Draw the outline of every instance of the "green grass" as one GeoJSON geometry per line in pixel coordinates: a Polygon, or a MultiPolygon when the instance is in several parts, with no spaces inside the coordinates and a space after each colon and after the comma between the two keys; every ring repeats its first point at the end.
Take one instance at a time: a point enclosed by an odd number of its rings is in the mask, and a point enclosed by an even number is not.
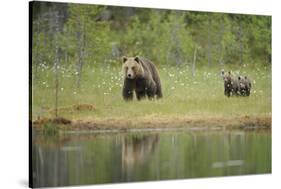
{"type": "MultiPolygon", "coordinates": [[[[224,70],[231,70],[237,74],[246,75],[252,80],[252,93],[250,97],[236,97],[228,98],[224,96],[223,82],[220,76],[220,68],[216,67],[210,68],[206,67],[198,68],[193,79],[189,66],[185,66],[180,68],[174,67],[159,67],[163,90],[164,99],[150,101],[148,100],[128,102],[124,102],[121,94],[123,79],[121,66],[94,66],[90,67],[85,67],[82,74],[81,85],[79,91],[75,85],[76,78],[75,69],[71,67],[65,68],[60,70],[59,99],[59,107],[70,107],[76,104],[93,104],[96,110],[66,111],[59,111],[59,116],[65,117],[71,119],[86,119],[97,118],[126,117],[131,118],[136,116],[157,115],[155,116],[184,115],[232,116],[235,115],[266,115],[271,114],[271,67],[266,67],[245,66],[241,68],[236,67],[226,68],[224,70]]],[[[54,109],[55,99],[54,74],[50,68],[45,68],[38,71],[37,79],[33,79],[32,106],[32,115],[33,119],[39,117],[54,117],[54,112],[49,110],[54,109]]]]}
{"type": "Polygon", "coordinates": [[[56,136],[58,133],[58,129],[55,125],[51,124],[44,124],[43,129],[43,134],[47,136],[56,136]]]}

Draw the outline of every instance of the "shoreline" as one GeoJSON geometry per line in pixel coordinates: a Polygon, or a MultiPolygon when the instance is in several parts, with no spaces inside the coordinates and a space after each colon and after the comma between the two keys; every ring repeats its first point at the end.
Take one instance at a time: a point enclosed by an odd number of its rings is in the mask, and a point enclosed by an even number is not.
{"type": "Polygon", "coordinates": [[[87,119],[81,120],[71,120],[64,118],[60,117],[56,118],[43,118],[38,120],[32,121],[31,127],[39,130],[43,129],[45,124],[52,124],[56,126],[59,130],[65,131],[84,132],[92,131],[101,132],[117,132],[137,130],[149,130],[188,129],[217,130],[240,129],[271,129],[272,121],[271,115],[237,115],[229,117],[223,116],[158,116],[153,115],[149,116],[137,117],[133,119],[124,117],[106,118],[87,119]]]}

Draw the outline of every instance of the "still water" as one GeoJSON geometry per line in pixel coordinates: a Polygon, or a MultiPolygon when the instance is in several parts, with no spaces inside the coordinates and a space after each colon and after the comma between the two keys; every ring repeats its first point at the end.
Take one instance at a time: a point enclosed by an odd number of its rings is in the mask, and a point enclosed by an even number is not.
{"type": "Polygon", "coordinates": [[[47,137],[33,131],[32,142],[33,142],[32,151],[32,172],[34,187],[60,186],[92,184],[156,180],[192,178],[252,174],[271,173],[271,131],[172,131],[150,132],[108,133],[97,133],[87,134],[77,133],[67,134],[51,137],[47,137]]]}

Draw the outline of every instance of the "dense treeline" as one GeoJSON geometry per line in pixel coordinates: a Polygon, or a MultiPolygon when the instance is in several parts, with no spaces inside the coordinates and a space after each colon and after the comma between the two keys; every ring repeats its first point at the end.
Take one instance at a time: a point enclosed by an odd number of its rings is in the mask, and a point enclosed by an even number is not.
{"type": "MultiPolygon", "coordinates": [[[[114,64],[120,61],[120,56],[125,55],[130,56],[139,55],[148,57],[159,65],[192,65],[195,59],[197,65],[209,66],[229,64],[236,64],[241,66],[245,64],[260,64],[271,65],[271,17],[267,16],[245,15],[214,13],[207,13],[184,11],[163,10],[136,8],[72,4],[39,2],[34,2],[33,7],[32,30],[33,34],[32,47],[32,63],[36,74],[37,67],[66,65],[73,66],[79,76],[84,65],[103,64],[114,64]]],[[[77,83],[79,86],[79,79],[77,83]]]]}

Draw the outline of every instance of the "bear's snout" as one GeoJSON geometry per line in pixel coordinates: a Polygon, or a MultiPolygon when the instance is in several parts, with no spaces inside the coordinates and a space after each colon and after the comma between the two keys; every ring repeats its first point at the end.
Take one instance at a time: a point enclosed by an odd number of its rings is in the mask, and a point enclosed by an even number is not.
{"type": "Polygon", "coordinates": [[[135,75],[133,72],[129,71],[128,72],[126,77],[129,79],[134,79],[135,75]]]}

